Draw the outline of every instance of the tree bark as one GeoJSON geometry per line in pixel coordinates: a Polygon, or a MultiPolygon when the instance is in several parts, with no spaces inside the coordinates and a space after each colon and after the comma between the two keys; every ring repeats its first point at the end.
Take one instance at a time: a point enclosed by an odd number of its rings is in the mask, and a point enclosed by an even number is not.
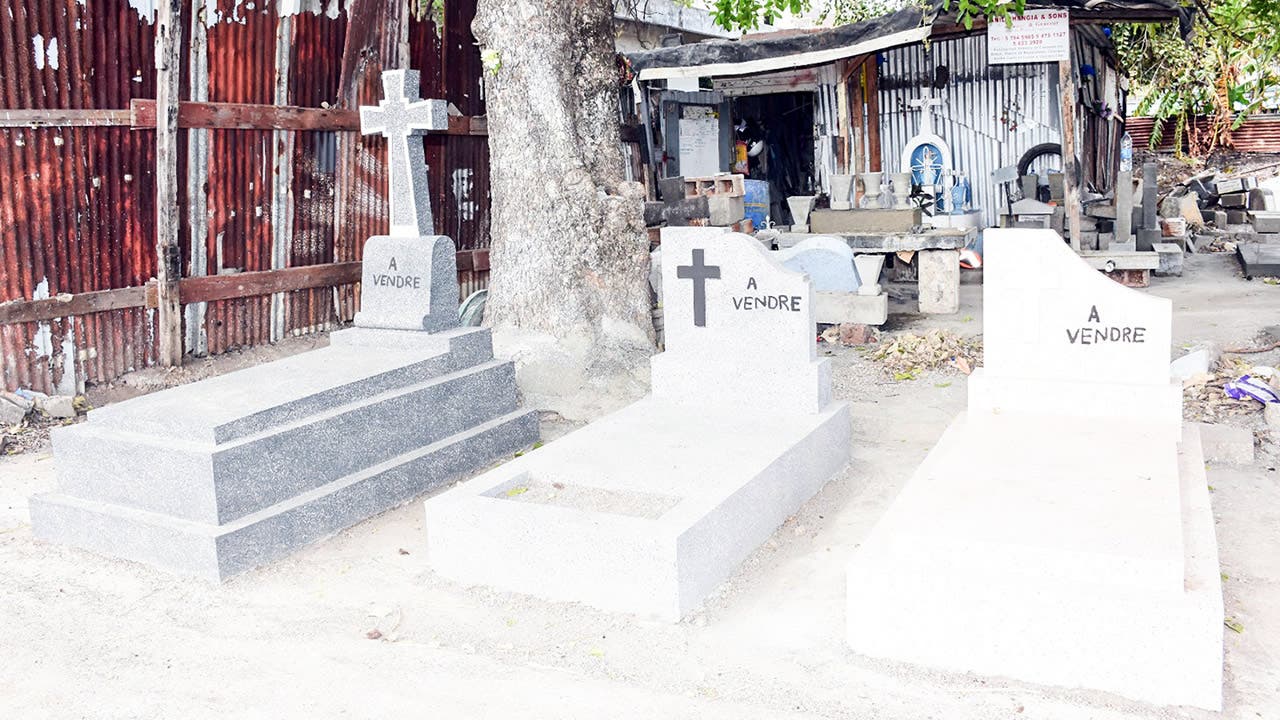
{"type": "Polygon", "coordinates": [[[499,348],[514,354],[522,387],[546,406],[555,395],[584,390],[597,393],[621,377],[642,375],[653,350],[653,331],[648,280],[649,254],[642,209],[644,190],[638,183],[626,182],[620,144],[618,76],[614,46],[613,7],[610,0],[481,0],[472,28],[484,52],[498,61],[486,70],[486,105],[492,173],[491,280],[485,314],[499,348]]]}

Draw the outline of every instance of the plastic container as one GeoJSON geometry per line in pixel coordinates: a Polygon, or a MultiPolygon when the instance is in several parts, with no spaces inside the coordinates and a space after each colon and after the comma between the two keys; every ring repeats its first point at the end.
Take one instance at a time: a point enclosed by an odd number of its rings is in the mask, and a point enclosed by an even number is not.
{"type": "Polygon", "coordinates": [[[747,179],[744,182],[744,217],[751,220],[755,229],[764,229],[766,220],[770,212],[770,194],[768,181],[747,179]]]}

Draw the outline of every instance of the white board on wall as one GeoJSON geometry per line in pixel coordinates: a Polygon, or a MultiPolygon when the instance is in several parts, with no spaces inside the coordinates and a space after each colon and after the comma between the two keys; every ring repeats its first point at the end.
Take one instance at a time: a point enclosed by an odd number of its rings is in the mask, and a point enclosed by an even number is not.
{"type": "Polygon", "coordinates": [[[719,137],[720,123],[717,117],[706,117],[690,118],[686,117],[679,120],[679,168],[682,176],[691,177],[714,175],[720,171],[720,158],[719,137]]]}
{"type": "Polygon", "coordinates": [[[988,64],[1018,64],[1070,60],[1070,12],[1064,9],[1029,10],[1022,17],[1012,16],[1012,28],[1003,21],[993,21],[987,25],[988,64]]]}

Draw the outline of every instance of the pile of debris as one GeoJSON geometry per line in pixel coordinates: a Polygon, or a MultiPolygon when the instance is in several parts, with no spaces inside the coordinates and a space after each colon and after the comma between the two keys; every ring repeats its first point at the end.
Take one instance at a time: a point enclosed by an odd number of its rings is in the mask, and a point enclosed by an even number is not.
{"type": "Polygon", "coordinates": [[[983,347],[980,337],[967,338],[946,329],[932,329],[921,335],[906,333],[882,338],[879,348],[870,356],[875,360],[881,362],[886,374],[898,381],[917,379],[924,371],[953,369],[967,375],[982,362],[983,347]]]}
{"type": "Polygon", "coordinates": [[[0,454],[15,455],[43,446],[47,441],[49,427],[71,422],[88,409],[83,396],[50,396],[34,391],[20,390],[16,392],[0,392],[0,454]]]}
{"type": "Polygon", "coordinates": [[[1193,233],[1193,248],[1200,252],[1236,252],[1247,277],[1267,277],[1280,274],[1280,200],[1276,197],[1280,190],[1280,177],[1261,180],[1255,176],[1221,177],[1211,172],[1192,177],[1174,187],[1162,200],[1159,207],[1162,226],[1171,225],[1189,226],[1193,233]]]}

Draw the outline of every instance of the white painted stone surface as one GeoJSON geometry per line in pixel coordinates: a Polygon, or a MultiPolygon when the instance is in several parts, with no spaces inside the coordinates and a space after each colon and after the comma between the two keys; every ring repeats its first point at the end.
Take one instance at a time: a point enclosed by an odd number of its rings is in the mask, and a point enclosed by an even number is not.
{"type": "Polygon", "coordinates": [[[439,573],[454,580],[674,621],[688,614],[752,552],[850,460],[851,420],[847,404],[830,402],[829,364],[815,359],[813,295],[803,275],[784,268],[752,238],[709,228],[668,228],[663,231],[663,287],[667,351],[652,359],[653,395],[425,502],[429,563],[439,573]],[[776,301],[756,303],[755,297],[773,297],[776,301]]]}
{"type": "Polygon", "coordinates": [[[786,269],[755,241],[744,235],[705,228],[664,228],[663,233],[663,295],[665,352],[651,359],[652,394],[658,400],[700,407],[738,407],[754,413],[764,407],[783,414],[818,412],[830,402],[830,364],[816,358],[816,337],[811,286],[803,274],[786,269]]]}
{"type": "Polygon", "coordinates": [[[970,416],[986,413],[1012,413],[1083,418],[1126,416],[1164,425],[1170,439],[1180,438],[1181,387],[1170,379],[1171,301],[1121,286],[1090,268],[1051,230],[989,229],[984,236],[984,370],[970,381],[970,416]]]}
{"type": "Polygon", "coordinates": [[[848,567],[848,642],[855,652],[961,672],[1010,677],[1038,683],[1105,690],[1146,702],[1221,709],[1222,603],[1214,526],[1205,477],[1200,428],[1181,424],[1181,390],[1169,377],[1170,304],[1105,279],[1070,252],[1054,232],[1023,230],[988,230],[985,247],[985,365],[969,378],[969,411],[954,422],[867,538],[852,554],[848,567]],[[1106,341],[1083,343],[1086,333],[1104,333],[1106,341]]]}

